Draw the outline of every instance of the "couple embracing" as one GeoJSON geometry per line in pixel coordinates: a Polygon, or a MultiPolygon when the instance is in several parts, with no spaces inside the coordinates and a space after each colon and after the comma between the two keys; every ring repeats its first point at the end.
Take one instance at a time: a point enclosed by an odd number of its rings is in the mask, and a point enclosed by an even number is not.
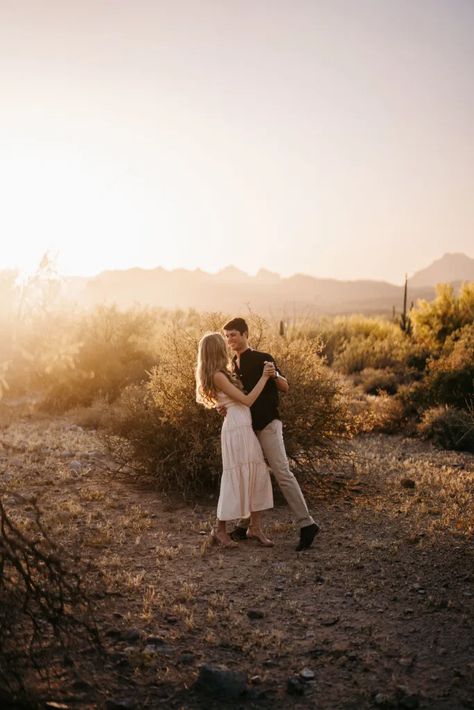
{"type": "Polygon", "coordinates": [[[217,526],[211,531],[212,541],[227,548],[237,547],[239,540],[254,539],[264,546],[273,546],[273,542],[264,534],[261,523],[261,512],[273,507],[272,487],[265,456],[300,529],[300,538],[296,550],[300,551],[310,547],[319,528],[310,515],[298,482],[289,467],[282,434],[282,425],[278,409],[279,392],[288,392],[288,381],[283,377],[271,355],[251,348],[248,341],[249,331],[244,318],[235,318],[223,325],[224,337],[219,333],[208,333],[200,340],[196,373],[196,400],[208,408],[217,408],[224,418],[221,434],[223,470],[217,512],[217,526]],[[226,521],[238,520],[237,525],[229,536],[226,527],[226,521]],[[230,363],[226,345],[235,353],[230,363]]]}

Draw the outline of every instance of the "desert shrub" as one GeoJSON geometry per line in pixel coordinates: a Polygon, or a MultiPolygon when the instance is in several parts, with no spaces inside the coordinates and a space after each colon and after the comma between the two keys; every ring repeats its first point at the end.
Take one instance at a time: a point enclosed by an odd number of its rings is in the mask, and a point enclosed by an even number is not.
{"type": "Polygon", "coordinates": [[[368,408],[364,417],[364,427],[365,431],[375,431],[393,434],[399,432],[405,428],[407,419],[404,407],[401,401],[385,393],[377,396],[369,396],[368,403],[368,408]]]}
{"type": "Polygon", "coordinates": [[[425,386],[429,394],[429,400],[434,404],[448,404],[460,408],[466,408],[474,399],[474,324],[470,324],[461,329],[456,331],[447,338],[440,356],[431,360],[428,366],[428,370],[425,380],[425,386]]]}
{"type": "Polygon", "coordinates": [[[406,418],[413,417],[418,420],[422,413],[430,404],[430,395],[423,380],[419,381],[414,381],[410,383],[400,385],[395,396],[396,400],[400,403],[403,409],[406,418]]]}
{"type": "Polygon", "coordinates": [[[362,386],[363,391],[367,393],[367,394],[376,395],[380,392],[384,392],[390,395],[396,394],[399,384],[399,376],[394,371],[387,368],[383,369],[366,368],[361,371],[359,376],[355,381],[362,386]]]}
{"type": "Polygon", "coordinates": [[[80,650],[100,650],[99,638],[93,619],[90,598],[84,591],[82,581],[83,570],[79,561],[53,543],[42,523],[40,512],[36,504],[0,491],[0,702],[7,707],[38,707],[35,701],[40,693],[39,687],[45,682],[56,686],[65,680],[62,660],[66,654],[70,660],[69,666],[75,666],[73,656],[80,650]],[[16,509],[19,505],[32,512],[27,526],[14,519],[9,508],[13,497],[16,509]]]}
{"type": "MultiPolygon", "coordinates": [[[[222,325],[223,316],[208,316],[201,321],[200,329],[171,326],[161,339],[158,362],[151,372],[146,384],[127,388],[112,412],[106,428],[105,437],[113,435],[121,454],[156,476],[162,489],[182,495],[188,498],[207,490],[216,490],[221,470],[220,445],[221,417],[215,412],[206,410],[195,402],[194,371],[199,337],[206,330],[215,330],[222,325]]],[[[291,384],[290,393],[282,398],[282,409],[285,426],[285,440],[289,454],[300,468],[310,470],[321,451],[330,449],[338,438],[351,436],[355,429],[354,419],[350,414],[342,388],[336,377],[324,364],[312,341],[307,340],[287,342],[284,338],[271,343],[262,320],[255,318],[251,323],[252,343],[272,352],[291,384]]]]}
{"type": "Polygon", "coordinates": [[[415,337],[418,342],[426,344],[432,352],[440,349],[448,337],[456,331],[474,322],[474,283],[464,283],[457,296],[452,286],[448,284],[438,284],[436,298],[432,301],[420,300],[410,314],[413,324],[415,337]]]}
{"type": "Polygon", "coordinates": [[[418,430],[423,437],[430,439],[443,448],[450,449],[474,452],[474,413],[472,409],[468,411],[458,409],[446,405],[427,409],[423,415],[422,421],[419,425],[418,430]]]}
{"type": "Polygon", "coordinates": [[[339,377],[327,367],[321,355],[320,346],[313,340],[306,337],[290,342],[283,340],[275,340],[263,344],[274,356],[290,384],[290,391],[280,398],[282,415],[285,431],[285,442],[288,454],[297,463],[306,466],[311,459],[316,458],[321,452],[332,450],[336,439],[351,437],[355,432],[358,423],[350,413],[347,394],[339,377]]]}
{"type": "Polygon", "coordinates": [[[195,383],[194,374],[198,342],[201,333],[207,330],[215,330],[223,324],[222,316],[210,315],[201,319],[201,328],[191,323],[187,328],[178,322],[173,323],[161,337],[158,362],[149,375],[147,382],[140,386],[128,387],[123,393],[106,424],[106,435],[111,434],[119,439],[114,445],[120,447],[120,441],[126,442],[126,448],[120,450],[122,457],[131,459],[142,468],[155,475],[162,489],[188,498],[216,487],[221,470],[219,448],[222,419],[215,411],[209,412],[195,402],[195,383]]]}
{"type": "Polygon", "coordinates": [[[373,334],[366,336],[357,334],[343,344],[335,356],[333,364],[335,368],[346,374],[359,372],[367,368],[379,369],[394,368],[405,359],[409,340],[400,331],[392,333],[392,337],[380,339],[373,334]]]}
{"type": "Polygon", "coordinates": [[[109,402],[114,401],[127,385],[141,381],[146,377],[146,372],[157,361],[153,352],[154,344],[155,314],[147,309],[121,312],[114,307],[101,307],[81,320],[75,332],[61,348],[56,348],[55,356],[37,374],[37,380],[44,392],[44,408],[50,411],[63,411],[72,407],[89,405],[97,398],[101,398],[109,402]]]}
{"type": "Polygon", "coordinates": [[[402,355],[398,353],[405,348],[406,340],[397,325],[383,318],[368,317],[360,315],[351,316],[324,317],[313,323],[307,322],[304,328],[300,329],[298,337],[318,338],[322,344],[321,353],[328,363],[345,372],[353,372],[361,370],[365,367],[385,367],[385,364],[375,364],[367,358],[371,356],[368,352],[374,342],[387,343],[386,348],[391,348],[393,355],[389,362],[397,361],[402,355]],[[358,341],[354,349],[354,365],[350,364],[349,344],[356,339],[358,341]]]}

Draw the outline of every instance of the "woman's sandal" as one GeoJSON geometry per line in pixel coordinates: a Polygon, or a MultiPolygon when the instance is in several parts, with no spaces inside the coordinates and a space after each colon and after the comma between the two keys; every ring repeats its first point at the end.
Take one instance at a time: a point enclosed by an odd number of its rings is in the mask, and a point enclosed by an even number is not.
{"type": "Polygon", "coordinates": [[[257,532],[252,531],[251,533],[249,528],[247,531],[247,538],[250,540],[254,539],[261,545],[265,547],[274,547],[274,542],[266,536],[261,530],[257,532]]]}
{"type": "Polygon", "coordinates": [[[224,541],[218,537],[216,530],[213,528],[210,533],[210,537],[212,544],[221,546],[225,548],[230,548],[230,549],[239,547],[237,543],[230,539],[228,541],[224,541]]]}

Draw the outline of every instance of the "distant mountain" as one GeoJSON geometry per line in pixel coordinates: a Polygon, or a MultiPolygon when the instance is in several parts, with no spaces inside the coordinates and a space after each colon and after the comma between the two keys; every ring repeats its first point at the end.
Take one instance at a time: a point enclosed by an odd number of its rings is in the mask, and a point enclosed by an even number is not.
{"type": "MultiPolygon", "coordinates": [[[[183,269],[168,271],[160,267],[151,270],[136,268],[120,271],[106,271],[90,279],[65,279],[64,290],[70,300],[87,307],[114,303],[123,309],[135,305],[146,305],[167,308],[193,308],[204,311],[245,312],[252,311],[280,318],[287,318],[297,314],[307,314],[392,313],[393,306],[400,312],[403,298],[403,288],[386,282],[369,280],[347,281],[317,278],[307,275],[299,274],[286,278],[262,268],[255,276],[251,276],[233,266],[229,266],[215,274],[210,274],[198,269],[191,271],[183,269]]],[[[431,299],[434,295],[434,285],[437,280],[446,280],[446,269],[437,271],[437,264],[450,262],[450,256],[462,257],[455,262],[465,265],[474,261],[463,255],[447,255],[410,279],[408,294],[409,302],[422,298],[431,299]],[[441,279],[436,279],[436,273],[443,274],[441,279]],[[428,278],[428,286],[423,283],[428,278]]],[[[465,267],[451,270],[456,282],[466,278],[467,271],[465,267]]],[[[474,280],[473,272],[469,279],[474,280]]]]}
{"type": "Polygon", "coordinates": [[[416,287],[435,286],[439,283],[458,283],[464,281],[474,281],[474,259],[462,253],[446,253],[439,259],[435,261],[429,266],[417,272],[408,280],[411,287],[416,287]]]}

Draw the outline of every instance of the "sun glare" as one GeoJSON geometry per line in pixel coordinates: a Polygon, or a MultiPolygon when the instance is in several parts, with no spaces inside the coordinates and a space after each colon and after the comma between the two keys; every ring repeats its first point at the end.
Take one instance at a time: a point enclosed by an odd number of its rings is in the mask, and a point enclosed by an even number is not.
{"type": "Polygon", "coordinates": [[[58,267],[61,272],[89,275],[98,272],[109,262],[114,262],[114,248],[125,239],[134,240],[144,229],[143,205],[139,187],[132,177],[100,162],[95,163],[72,145],[52,144],[12,145],[3,157],[0,172],[0,187],[3,203],[0,218],[0,228],[3,236],[2,264],[14,265],[26,274],[36,269],[43,254],[47,251],[58,255],[58,267]]]}

